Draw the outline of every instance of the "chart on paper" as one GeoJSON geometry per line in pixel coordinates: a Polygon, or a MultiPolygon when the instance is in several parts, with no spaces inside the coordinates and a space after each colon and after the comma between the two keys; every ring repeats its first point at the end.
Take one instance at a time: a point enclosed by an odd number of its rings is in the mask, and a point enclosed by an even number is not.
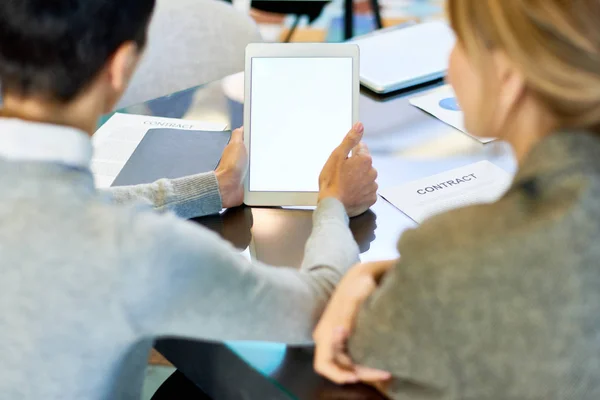
{"type": "Polygon", "coordinates": [[[495,138],[485,138],[476,136],[469,133],[465,127],[464,122],[464,115],[458,103],[454,92],[450,86],[446,85],[428,94],[420,96],[410,99],[410,104],[430,114],[441,121],[457,129],[482,143],[494,142],[495,138]]]}

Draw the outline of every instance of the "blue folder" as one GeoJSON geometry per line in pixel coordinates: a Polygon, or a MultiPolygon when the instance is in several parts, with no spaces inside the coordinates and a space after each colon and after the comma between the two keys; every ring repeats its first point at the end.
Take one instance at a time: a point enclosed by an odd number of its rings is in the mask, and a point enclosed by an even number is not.
{"type": "Polygon", "coordinates": [[[151,183],[162,178],[172,179],[214,170],[220,161],[223,150],[227,145],[231,137],[231,131],[203,131],[168,129],[151,129],[146,134],[128,161],[114,181],[112,186],[121,186],[151,183]]]}

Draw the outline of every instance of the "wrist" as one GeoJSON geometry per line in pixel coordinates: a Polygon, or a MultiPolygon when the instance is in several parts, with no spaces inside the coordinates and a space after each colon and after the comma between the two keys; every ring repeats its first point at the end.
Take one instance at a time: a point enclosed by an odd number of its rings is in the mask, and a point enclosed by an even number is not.
{"type": "Polygon", "coordinates": [[[390,260],[371,262],[361,264],[358,266],[359,270],[358,273],[365,274],[371,276],[378,284],[382,277],[398,263],[398,259],[394,260],[390,260]]]}
{"type": "Polygon", "coordinates": [[[319,190],[318,200],[319,202],[327,198],[332,198],[342,202],[338,193],[332,190],[321,190],[320,192],[319,190]]]}
{"type": "Polygon", "coordinates": [[[233,207],[238,206],[236,196],[238,196],[241,183],[230,172],[223,170],[216,170],[215,173],[218,184],[219,192],[221,196],[222,204],[222,208],[229,208],[233,207]]]}

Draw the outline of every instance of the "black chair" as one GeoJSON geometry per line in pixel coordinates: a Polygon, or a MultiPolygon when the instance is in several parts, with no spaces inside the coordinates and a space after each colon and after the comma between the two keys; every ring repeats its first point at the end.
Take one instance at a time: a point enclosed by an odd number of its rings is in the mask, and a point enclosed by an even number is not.
{"type": "MultiPolygon", "coordinates": [[[[282,14],[289,14],[295,16],[295,20],[286,37],[285,42],[290,41],[298,25],[299,21],[302,16],[307,16],[310,23],[314,22],[322,12],[324,8],[331,0],[314,0],[316,1],[294,0],[281,1],[273,0],[252,0],[251,4],[253,8],[263,11],[282,14]]],[[[345,30],[344,37],[346,40],[351,39],[354,35],[353,17],[354,18],[353,0],[345,0],[344,23],[345,30]]],[[[382,23],[380,11],[379,0],[369,0],[373,9],[376,25],[378,29],[382,29],[382,23]]]]}
{"type": "MultiPolygon", "coordinates": [[[[345,0],[344,25],[345,31],[344,36],[346,40],[351,39],[354,35],[354,30],[353,19],[354,15],[353,4],[353,0],[345,0]]],[[[370,0],[371,5],[374,15],[377,29],[382,29],[383,26],[381,17],[380,10],[379,0],[370,0]]]]}
{"type": "Polygon", "coordinates": [[[253,8],[263,11],[281,14],[288,14],[296,16],[292,26],[289,30],[284,42],[289,42],[296,30],[301,17],[303,16],[307,16],[310,23],[314,22],[322,12],[324,8],[329,2],[329,0],[305,1],[280,1],[258,0],[253,0],[251,4],[253,8]]]}

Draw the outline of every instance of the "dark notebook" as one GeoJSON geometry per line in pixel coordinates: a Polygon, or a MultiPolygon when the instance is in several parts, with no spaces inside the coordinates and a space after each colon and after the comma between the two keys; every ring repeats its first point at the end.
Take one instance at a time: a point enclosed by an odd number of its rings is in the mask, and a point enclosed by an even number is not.
{"type": "Polygon", "coordinates": [[[151,129],[146,134],[128,161],[114,181],[112,186],[121,186],[151,183],[162,178],[172,179],[214,170],[220,161],[222,153],[231,138],[231,131],[200,131],[169,129],[151,129]]]}

